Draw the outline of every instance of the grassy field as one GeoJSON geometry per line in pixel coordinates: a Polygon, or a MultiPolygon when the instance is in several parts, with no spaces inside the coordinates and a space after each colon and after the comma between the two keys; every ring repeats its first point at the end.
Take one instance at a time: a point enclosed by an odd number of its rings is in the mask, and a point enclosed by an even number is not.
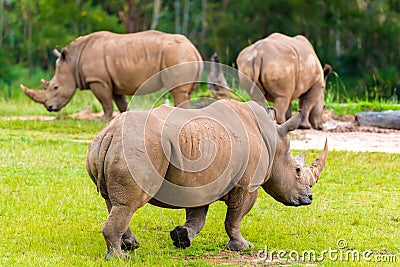
{"type": "MultiPolygon", "coordinates": [[[[133,257],[127,262],[118,260],[104,261],[104,255],[106,251],[101,229],[107,215],[105,204],[85,171],[85,160],[88,143],[105,124],[100,121],[86,121],[64,118],[65,114],[86,105],[98,105],[85,97],[86,92],[82,92],[83,98],[78,94],[74,101],[55,121],[36,121],[5,120],[4,116],[37,114],[48,115],[43,106],[33,103],[23,110],[19,110],[25,101],[8,102],[4,100],[0,108],[0,140],[1,152],[0,185],[0,210],[1,226],[0,266],[124,266],[128,265],[147,266],[209,266],[228,263],[232,265],[253,265],[257,259],[257,251],[266,249],[274,258],[278,257],[272,250],[286,252],[285,259],[312,249],[318,256],[325,251],[337,250],[343,254],[348,249],[362,253],[371,250],[371,262],[341,259],[326,254],[317,266],[376,266],[377,261],[400,261],[400,189],[398,178],[400,173],[400,154],[360,153],[329,151],[327,164],[320,181],[313,189],[315,200],[311,206],[295,208],[285,207],[262,191],[255,206],[245,218],[242,227],[242,234],[256,246],[251,250],[240,253],[227,251],[224,246],[228,240],[223,227],[225,208],[224,203],[216,203],[211,206],[205,228],[195,239],[192,247],[184,250],[174,248],[169,237],[169,231],[184,222],[184,211],[162,209],[148,205],[142,208],[133,216],[131,227],[141,244],[140,248],[129,254],[133,257]],[[338,244],[344,240],[348,243],[346,249],[339,250],[338,244]]],[[[306,262],[279,261],[283,264],[298,266],[306,262]]],[[[320,151],[309,151],[308,159],[314,159],[320,151]]],[[[261,266],[270,264],[259,260],[257,265],[261,266]]],[[[385,263],[381,266],[390,266],[395,263],[385,263]]]]}
{"type": "MultiPolygon", "coordinates": [[[[7,99],[5,90],[0,90],[0,136],[1,156],[0,179],[0,220],[3,225],[0,229],[0,266],[171,266],[255,265],[260,266],[271,264],[264,261],[257,261],[257,253],[263,257],[266,253],[276,259],[278,251],[285,251],[284,260],[276,261],[275,265],[301,266],[315,261],[290,261],[290,256],[294,257],[308,251],[314,251],[319,257],[318,266],[374,266],[383,261],[382,266],[393,266],[395,259],[400,265],[400,189],[398,178],[400,173],[400,155],[380,153],[358,153],[334,151],[329,152],[327,164],[320,181],[313,189],[315,202],[310,206],[295,208],[285,207],[263,192],[251,212],[246,216],[242,225],[242,234],[255,245],[253,249],[242,253],[226,251],[225,244],[228,240],[223,225],[225,205],[219,202],[211,206],[205,228],[195,239],[192,247],[183,250],[174,248],[169,237],[169,230],[184,223],[184,211],[162,209],[148,205],[142,208],[133,216],[131,227],[141,244],[140,248],[130,254],[132,258],[128,261],[113,260],[105,262],[104,255],[106,251],[101,229],[107,215],[105,205],[85,170],[86,151],[90,140],[104,127],[105,122],[70,119],[66,116],[90,106],[96,112],[101,111],[101,106],[89,91],[78,91],[70,103],[60,113],[50,113],[41,105],[32,102],[20,91],[13,88],[12,99],[7,99]],[[9,119],[14,116],[26,116],[31,115],[54,115],[56,120],[48,121],[33,120],[26,121],[9,119]],[[366,252],[372,261],[346,259],[346,250],[362,253],[366,252]],[[344,241],[347,248],[340,249],[344,241]]],[[[359,111],[400,109],[397,103],[377,101],[370,102],[338,104],[328,99],[326,105],[337,114],[353,114],[359,111]]],[[[148,108],[160,95],[136,99],[139,108],[148,108]]],[[[309,151],[308,159],[314,159],[321,151],[309,151]]],[[[198,92],[195,97],[203,94],[198,92]]]]}

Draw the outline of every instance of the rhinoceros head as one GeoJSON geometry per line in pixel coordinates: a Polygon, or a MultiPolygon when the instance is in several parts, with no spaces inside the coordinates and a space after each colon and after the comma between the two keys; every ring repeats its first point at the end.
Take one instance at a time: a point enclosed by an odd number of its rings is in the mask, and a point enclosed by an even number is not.
{"type": "Polygon", "coordinates": [[[301,119],[301,113],[299,112],[292,117],[292,118],[281,125],[277,125],[277,140],[276,151],[272,166],[271,174],[268,180],[263,185],[263,189],[275,199],[280,202],[286,205],[292,206],[309,205],[312,201],[312,194],[310,188],[318,181],[320,174],[324,168],[328,149],[326,141],[324,151],[310,166],[304,167],[306,153],[304,152],[294,158],[292,156],[290,152],[290,142],[288,136],[288,132],[296,129],[300,123],[301,119]]]}
{"type": "Polygon", "coordinates": [[[74,94],[77,87],[74,76],[74,67],[68,55],[68,49],[64,48],[61,53],[56,49],[54,49],[54,53],[58,58],[56,62],[56,69],[54,77],[49,81],[41,80],[41,85],[46,90],[34,90],[26,88],[25,86],[21,84],[22,89],[26,95],[36,102],[43,104],[47,109],[49,111],[58,111],[68,103],[74,94]]]}

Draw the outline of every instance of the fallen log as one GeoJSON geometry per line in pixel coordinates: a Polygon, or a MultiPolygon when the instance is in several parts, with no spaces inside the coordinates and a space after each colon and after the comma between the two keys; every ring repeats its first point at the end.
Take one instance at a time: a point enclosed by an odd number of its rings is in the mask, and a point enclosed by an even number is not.
{"type": "Polygon", "coordinates": [[[370,126],[382,128],[392,129],[396,129],[400,130],[400,110],[396,111],[374,112],[367,112],[357,113],[355,118],[356,120],[360,126],[370,126]]]}

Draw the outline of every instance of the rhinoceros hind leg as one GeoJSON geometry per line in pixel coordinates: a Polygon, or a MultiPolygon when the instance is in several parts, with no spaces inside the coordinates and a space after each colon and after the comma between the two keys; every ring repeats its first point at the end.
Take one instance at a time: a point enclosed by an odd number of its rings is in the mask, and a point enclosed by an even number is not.
{"type": "Polygon", "coordinates": [[[190,107],[190,95],[193,90],[194,86],[193,84],[185,84],[170,90],[170,92],[174,99],[174,105],[177,107],[186,108],[186,109],[190,107]]]}
{"type": "Polygon", "coordinates": [[[309,122],[309,115],[311,110],[312,104],[307,98],[303,97],[302,96],[299,100],[299,108],[302,112],[302,117],[301,122],[298,128],[301,129],[310,129],[311,127],[310,123],[309,122]]]}
{"type": "Polygon", "coordinates": [[[184,226],[178,226],[170,232],[171,239],[174,241],[173,243],[176,247],[181,248],[185,248],[190,246],[196,234],[200,232],[203,227],[205,223],[208,209],[208,205],[203,207],[193,208],[186,208],[186,221],[184,226]]]}
{"type": "Polygon", "coordinates": [[[125,259],[129,257],[129,255],[122,253],[121,246],[122,237],[125,232],[127,232],[129,222],[136,208],[133,207],[120,205],[121,206],[112,206],[110,213],[103,227],[102,232],[107,245],[108,252],[105,259],[116,257],[125,259]]]}
{"type": "Polygon", "coordinates": [[[277,112],[276,116],[276,120],[278,124],[283,124],[286,120],[285,115],[286,117],[286,112],[290,103],[288,98],[284,97],[276,97],[274,101],[274,106],[277,112]]]}
{"type": "Polygon", "coordinates": [[[114,258],[123,259],[129,259],[131,255],[124,253],[119,254],[114,251],[108,251],[106,255],[105,254],[105,259],[108,260],[110,260],[114,258]]]}
{"type": "Polygon", "coordinates": [[[170,232],[171,239],[173,240],[173,243],[175,247],[180,248],[185,248],[190,246],[191,244],[191,240],[190,242],[188,231],[185,227],[181,226],[177,226],[171,231],[170,232]]]}
{"type": "Polygon", "coordinates": [[[248,248],[254,247],[252,246],[254,245],[243,238],[243,240],[230,240],[226,245],[229,250],[235,251],[239,251],[246,250],[248,248]]]}
{"type": "MultiPolygon", "coordinates": [[[[138,248],[140,246],[138,241],[136,239],[129,227],[128,228],[122,237],[121,248],[123,250],[134,250],[138,248]]],[[[107,206],[108,212],[110,212],[112,207],[111,201],[107,198],[105,200],[107,206]]]]}
{"type": "Polygon", "coordinates": [[[227,244],[227,248],[234,251],[243,250],[253,246],[250,242],[246,241],[241,234],[240,230],[242,218],[248,213],[254,204],[257,198],[258,190],[251,192],[246,191],[243,189],[238,189],[237,191],[230,195],[226,203],[228,207],[225,222],[225,229],[230,239],[230,240],[227,244]]]}
{"type": "Polygon", "coordinates": [[[126,232],[123,234],[121,244],[121,249],[124,250],[134,250],[140,247],[139,243],[131,231],[129,227],[126,232]]]}
{"type": "Polygon", "coordinates": [[[115,103],[116,103],[118,109],[121,113],[127,111],[128,109],[128,104],[125,96],[124,95],[114,94],[113,93],[113,98],[115,103]]]}
{"type": "Polygon", "coordinates": [[[285,115],[285,119],[288,120],[292,117],[292,106],[291,102],[290,102],[286,111],[285,115]]]}

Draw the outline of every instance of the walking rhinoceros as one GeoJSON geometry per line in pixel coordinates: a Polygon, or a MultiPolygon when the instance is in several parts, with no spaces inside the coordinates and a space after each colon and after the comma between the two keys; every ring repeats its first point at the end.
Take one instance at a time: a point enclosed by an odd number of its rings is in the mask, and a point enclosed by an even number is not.
{"type": "Polygon", "coordinates": [[[316,129],[322,129],[322,117],[324,106],[324,91],[327,77],[332,71],[331,65],[325,65],[323,69],[319,60],[311,44],[304,36],[298,35],[294,37],[289,37],[279,33],[273,33],[267,37],[243,49],[239,54],[237,60],[238,70],[254,82],[263,94],[257,94],[255,86],[248,87],[243,86],[248,92],[253,100],[264,105],[264,97],[269,101],[274,102],[277,113],[277,121],[280,125],[292,116],[292,107],[290,102],[299,97],[299,107],[302,111],[303,116],[299,128],[309,129],[310,125],[316,129]]]}
{"type": "MultiPolygon", "coordinates": [[[[168,34],[152,30],[129,34],[117,34],[103,31],[90,34],[78,38],[59,52],[56,48],[54,52],[57,57],[55,76],[49,81],[41,80],[44,91],[31,90],[22,85],[20,86],[28,96],[36,102],[44,104],[48,111],[58,111],[68,103],[74,94],[77,88],[91,90],[100,102],[104,111],[104,118],[110,120],[113,112],[113,99],[121,113],[126,111],[128,107],[125,95],[133,95],[142,84],[154,74],[171,66],[187,62],[197,62],[202,61],[200,54],[191,42],[184,35],[174,34],[168,34]]],[[[194,87],[194,83],[187,83],[175,88],[177,77],[186,75],[185,79],[196,81],[201,74],[202,64],[189,64],[184,73],[165,73],[166,75],[160,77],[160,86],[156,85],[153,90],[160,90],[163,84],[173,94],[175,106],[185,102],[185,107],[189,106],[187,102],[194,87]]],[[[143,94],[151,93],[152,91],[137,92],[143,94]]]]}
{"type": "Polygon", "coordinates": [[[146,203],[169,208],[186,208],[186,223],[169,232],[175,246],[184,248],[190,246],[195,235],[200,232],[204,225],[209,204],[217,200],[224,201],[228,208],[225,221],[225,228],[230,240],[226,246],[231,250],[242,250],[252,245],[240,233],[241,220],[251,209],[256,200],[260,186],[277,201],[290,206],[310,205],[312,201],[312,195],[310,189],[317,181],[324,167],[327,153],[327,143],[321,155],[308,167],[304,167],[305,152],[294,158],[290,154],[290,145],[288,132],[296,129],[300,122],[302,113],[298,113],[281,125],[274,124],[272,113],[254,102],[243,103],[226,99],[217,101],[202,109],[194,110],[176,108],[163,105],[155,109],[146,111],[130,111],[121,114],[108,124],[93,140],[88,149],[86,166],[89,174],[106,203],[109,214],[102,230],[108,249],[107,258],[116,256],[123,258],[129,256],[122,253],[121,246],[125,249],[134,249],[138,247],[138,243],[128,226],[132,214],[146,203]]]}

